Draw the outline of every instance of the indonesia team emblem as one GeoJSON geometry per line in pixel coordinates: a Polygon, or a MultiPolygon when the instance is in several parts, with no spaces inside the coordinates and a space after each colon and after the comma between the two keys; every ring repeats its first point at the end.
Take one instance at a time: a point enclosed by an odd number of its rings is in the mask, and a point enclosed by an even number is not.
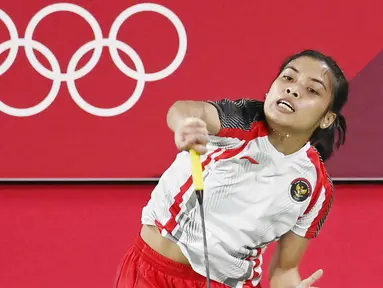
{"type": "Polygon", "coordinates": [[[299,178],[294,180],[293,180],[290,186],[289,191],[290,196],[294,202],[303,202],[310,197],[310,196],[312,192],[311,186],[308,180],[303,178],[299,178]]]}

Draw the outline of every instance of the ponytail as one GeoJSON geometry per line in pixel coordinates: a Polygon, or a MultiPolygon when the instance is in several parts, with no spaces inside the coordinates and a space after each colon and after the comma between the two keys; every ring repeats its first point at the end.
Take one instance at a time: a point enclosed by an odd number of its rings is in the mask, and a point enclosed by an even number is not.
{"type": "Polygon", "coordinates": [[[329,128],[323,129],[319,127],[315,130],[310,140],[313,146],[316,148],[322,159],[324,161],[328,160],[332,155],[334,151],[334,148],[338,149],[346,142],[347,123],[345,118],[342,114],[338,113],[335,120],[329,128]]]}

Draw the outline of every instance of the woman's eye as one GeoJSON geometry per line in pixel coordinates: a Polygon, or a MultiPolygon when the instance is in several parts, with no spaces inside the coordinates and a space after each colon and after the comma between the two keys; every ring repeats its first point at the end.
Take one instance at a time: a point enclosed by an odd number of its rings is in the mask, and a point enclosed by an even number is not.
{"type": "Polygon", "coordinates": [[[288,81],[294,80],[293,79],[293,78],[289,76],[285,75],[284,77],[283,75],[283,79],[287,80],[288,81]]]}
{"type": "Polygon", "coordinates": [[[315,94],[315,95],[319,95],[319,93],[315,90],[312,88],[308,88],[309,92],[315,94]]]}

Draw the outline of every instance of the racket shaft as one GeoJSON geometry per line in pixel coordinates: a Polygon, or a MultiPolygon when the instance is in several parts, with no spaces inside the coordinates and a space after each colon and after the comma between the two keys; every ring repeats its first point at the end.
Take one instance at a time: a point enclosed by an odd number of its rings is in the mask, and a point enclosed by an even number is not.
{"type": "Polygon", "coordinates": [[[203,205],[203,200],[202,202],[203,196],[203,190],[196,190],[197,197],[200,207],[200,213],[202,225],[203,241],[204,248],[205,266],[206,270],[207,286],[208,288],[212,287],[210,285],[210,272],[208,256],[207,243],[206,229],[205,225],[205,221],[203,205]]]}
{"type": "Polygon", "coordinates": [[[206,231],[203,204],[203,197],[204,183],[202,167],[200,159],[200,155],[193,150],[190,150],[190,154],[192,162],[192,172],[193,182],[200,208],[200,214],[202,225],[203,241],[204,249],[205,267],[206,271],[207,287],[209,288],[211,287],[210,282],[210,273],[208,256],[206,231]]]}

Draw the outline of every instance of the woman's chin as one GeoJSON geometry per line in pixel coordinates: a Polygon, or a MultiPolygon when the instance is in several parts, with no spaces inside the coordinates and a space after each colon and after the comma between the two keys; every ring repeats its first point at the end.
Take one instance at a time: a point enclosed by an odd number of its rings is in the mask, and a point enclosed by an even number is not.
{"type": "Polygon", "coordinates": [[[294,124],[295,120],[292,116],[292,114],[288,114],[280,115],[280,113],[274,113],[274,111],[270,112],[272,113],[265,113],[266,118],[269,126],[274,129],[278,130],[282,128],[287,129],[289,130],[294,129],[294,124]]]}

